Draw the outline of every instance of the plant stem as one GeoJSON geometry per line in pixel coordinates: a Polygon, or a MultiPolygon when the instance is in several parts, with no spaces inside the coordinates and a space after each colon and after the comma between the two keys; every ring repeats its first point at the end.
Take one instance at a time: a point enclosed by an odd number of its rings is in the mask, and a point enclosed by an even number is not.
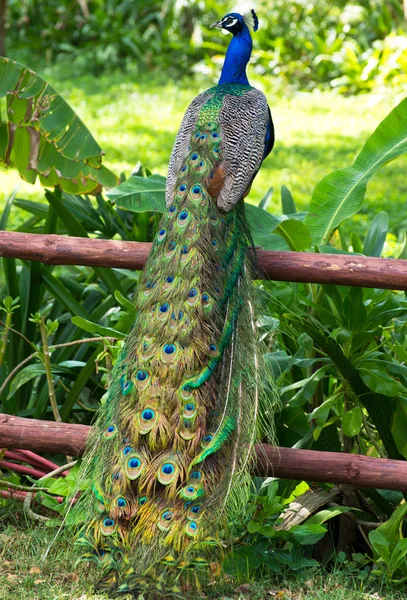
{"type": "Polygon", "coordinates": [[[12,313],[10,312],[8,313],[7,313],[5,326],[2,343],[2,347],[0,353],[0,366],[2,365],[6,351],[9,333],[11,325],[12,313]]]}
{"type": "Polygon", "coordinates": [[[56,399],[55,392],[55,388],[53,378],[48,344],[48,340],[45,321],[45,317],[41,317],[39,324],[43,348],[43,359],[44,365],[48,386],[49,397],[51,406],[55,421],[62,422],[59,412],[56,399]]]}
{"type": "MultiPolygon", "coordinates": [[[[6,486],[11,489],[19,491],[27,491],[32,492],[32,487],[25,486],[12,483],[5,480],[0,480],[0,485],[2,486],[6,486]]],[[[48,488],[42,487],[38,487],[40,488],[35,488],[36,491],[43,491],[48,492],[48,488]]]]}
{"type": "Polygon", "coordinates": [[[365,415],[362,410],[362,419],[364,428],[369,439],[381,458],[387,458],[385,454],[382,449],[377,442],[371,429],[369,425],[365,415]]]}

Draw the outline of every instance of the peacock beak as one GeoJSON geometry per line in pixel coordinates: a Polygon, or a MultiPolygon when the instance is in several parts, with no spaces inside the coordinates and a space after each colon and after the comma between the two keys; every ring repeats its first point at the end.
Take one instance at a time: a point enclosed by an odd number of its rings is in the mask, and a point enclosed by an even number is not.
{"type": "Polygon", "coordinates": [[[218,21],[210,25],[210,28],[222,28],[222,21],[218,21]]]}

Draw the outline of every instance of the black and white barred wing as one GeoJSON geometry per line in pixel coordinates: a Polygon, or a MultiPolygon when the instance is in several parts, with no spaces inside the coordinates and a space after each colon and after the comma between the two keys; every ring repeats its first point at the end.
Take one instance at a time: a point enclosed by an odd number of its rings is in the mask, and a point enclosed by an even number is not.
{"type": "Polygon", "coordinates": [[[224,182],[217,199],[217,205],[223,211],[229,211],[248,191],[252,182],[260,167],[264,157],[267,140],[267,133],[270,127],[269,109],[266,98],[262,92],[253,88],[242,96],[226,95],[220,113],[220,119],[222,142],[222,159],[220,167],[224,173],[224,182]]]}

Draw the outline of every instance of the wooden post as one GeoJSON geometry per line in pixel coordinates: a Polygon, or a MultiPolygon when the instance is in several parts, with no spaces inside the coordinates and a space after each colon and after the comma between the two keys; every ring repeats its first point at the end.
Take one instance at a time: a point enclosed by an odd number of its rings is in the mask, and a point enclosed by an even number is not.
{"type": "MultiPolygon", "coordinates": [[[[305,450],[260,445],[256,447],[257,459],[254,473],[264,476],[272,476],[289,479],[352,485],[356,487],[370,487],[384,489],[407,491],[407,461],[384,459],[352,454],[305,450]]],[[[14,448],[27,449],[34,451],[75,455],[83,454],[86,444],[86,440],[90,430],[90,426],[35,420],[0,414],[0,446],[10,449],[14,448]]]]}
{"type": "MultiPolygon", "coordinates": [[[[354,255],[322,254],[299,252],[282,252],[258,250],[257,255],[260,269],[259,278],[294,282],[317,283],[388,289],[407,290],[407,260],[387,259],[354,255]]],[[[150,251],[151,244],[143,243],[49,235],[2,231],[0,235],[0,257],[17,258],[41,262],[53,265],[79,265],[105,267],[116,267],[141,270],[150,251]]]]}

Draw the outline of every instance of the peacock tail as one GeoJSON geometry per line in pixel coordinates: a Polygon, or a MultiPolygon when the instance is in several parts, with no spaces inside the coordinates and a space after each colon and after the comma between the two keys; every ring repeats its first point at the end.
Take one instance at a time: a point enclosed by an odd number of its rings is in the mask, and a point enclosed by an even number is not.
{"type": "Polygon", "coordinates": [[[155,594],[182,597],[180,578],[186,574],[196,587],[195,574],[206,567],[215,548],[221,548],[219,530],[242,509],[249,492],[255,442],[258,438],[260,403],[274,403],[274,396],[264,392],[261,356],[256,323],[257,312],[252,283],[252,241],[246,220],[243,200],[264,157],[270,133],[269,109],[262,93],[245,83],[232,82],[210,88],[191,103],[179,130],[170,162],[166,194],[167,206],[141,277],[135,301],[136,318],[112,373],[110,389],[92,431],[81,472],[90,485],[78,503],[87,520],[77,541],[84,546],[84,559],[96,562],[104,571],[103,585],[118,592],[140,592],[153,589],[155,594]]]}

